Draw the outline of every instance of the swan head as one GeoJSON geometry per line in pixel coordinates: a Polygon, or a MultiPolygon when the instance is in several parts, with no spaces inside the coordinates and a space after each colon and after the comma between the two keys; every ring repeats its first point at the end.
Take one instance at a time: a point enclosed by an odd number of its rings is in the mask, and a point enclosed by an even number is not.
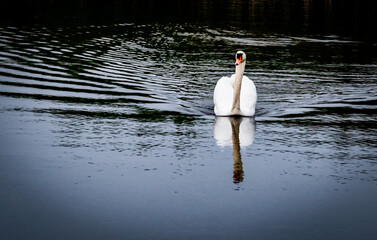
{"type": "Polygon", "coordinates": [[[237,52],[235,58],[236,56],[236,61],[235,65],[237,66],[242,63],[246,61],[246,55],[243,51],[239,51],[237,52]]]}

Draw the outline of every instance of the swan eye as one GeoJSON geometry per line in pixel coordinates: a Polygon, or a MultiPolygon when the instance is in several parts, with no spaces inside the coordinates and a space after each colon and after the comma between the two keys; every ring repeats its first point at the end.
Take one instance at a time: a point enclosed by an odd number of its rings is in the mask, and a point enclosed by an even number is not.
{"type": "Polygon", "coordinates": [[[242,61],[242,58],[243,54],[241,53],[237,53],[236,57],[237,59],[241,59],[242,61]]]}

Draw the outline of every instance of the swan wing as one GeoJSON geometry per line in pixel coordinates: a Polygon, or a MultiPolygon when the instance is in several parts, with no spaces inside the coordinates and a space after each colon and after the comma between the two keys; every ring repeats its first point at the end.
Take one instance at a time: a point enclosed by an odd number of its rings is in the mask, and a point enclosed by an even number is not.
{"type": "Polygon", "coordinates": [[[257,95],[256,88],[252,80],[250,80],[247,76],[243,76],[241,89],[240,98],[240,105],[241,111],[244,116],[254,116],[255,112],[255,107],[257,100],[257,95]]]}
{"type": "Polygon", "coordinates": [[[230,114],[232,106],[233,98],[233,91],[234,75],[231,76],[233,77],[223,77],[219,79],[215,87],[214,91],[214,95],[213,99],[215,107],[214,108],[215,114],[218,116],[225,116],[230,114]]]}

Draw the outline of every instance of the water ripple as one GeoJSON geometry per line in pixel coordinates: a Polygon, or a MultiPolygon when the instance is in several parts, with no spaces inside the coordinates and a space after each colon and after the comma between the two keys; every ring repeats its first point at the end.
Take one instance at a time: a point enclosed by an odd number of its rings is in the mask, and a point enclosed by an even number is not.
{"type": "MultiPolygon", "coordinates": [[[[158,110],[165,114],[202,115],[213,115],[212,92],[217,80],[223,76],[230,76],[234,70],[232,63],[235,49],[242,47],[248,54],[248,67],[246,73],[256,84],[258,92],[257,118],[261,121],[300,120],[333,122],[352,121],[374,121],[376,117],[376,65],[372,60],[365,64],[358,62],[336,62],[343,56],[344,51],[351,51],[361,58],[364,48],[363,43],[340,39],[335,36],[321,37],[282,36],[274,35],[257,36],[253,33],[237,29],[217,29],[201,26],[172,24],[168,25],[151,24],[147,25],[120,24],[108,26],[91,26],[56,28],[36,27],[32,28],[0,27],[0,95],[81,104],[87,105],[94,104],[90,109],[98,116],[106,116],[105,112],[128,116],[139,113],[137,109],[148,109],[156,115],[158,110]],[[99,111],[95,108],[99,105],[107,107],[99,111]],[[301,56],[301,52],[308,52],[307,56],[301,56]],[[329,57],[326,49],[331,50],[329,57]]],[[[60,109],[53,109],[36,107],[35,111],[76,114],[88,113],[78,108],[76,112],[63,104],[60,109]]]]}

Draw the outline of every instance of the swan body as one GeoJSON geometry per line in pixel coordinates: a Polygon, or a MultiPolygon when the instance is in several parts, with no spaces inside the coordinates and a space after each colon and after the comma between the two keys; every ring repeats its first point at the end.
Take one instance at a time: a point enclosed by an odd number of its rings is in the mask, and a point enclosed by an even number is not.
{"type": "Polygon", "coordinates": [[[243,51],[238,51],[236,55],[237,62],[236,63],[236,73],[229,77],[223,77],[219,79],[214,90],[214,94],[213,99],[215,107],[214,108],[215,115],[220,116],[236,116],[234,115],[243,116],[254,116],[255,112],[255,107],[257,99],[257,95],[256,88],[252,80],[247,77],[243,75],[245,67],[246,61],[246,55],[243,51]]]}

